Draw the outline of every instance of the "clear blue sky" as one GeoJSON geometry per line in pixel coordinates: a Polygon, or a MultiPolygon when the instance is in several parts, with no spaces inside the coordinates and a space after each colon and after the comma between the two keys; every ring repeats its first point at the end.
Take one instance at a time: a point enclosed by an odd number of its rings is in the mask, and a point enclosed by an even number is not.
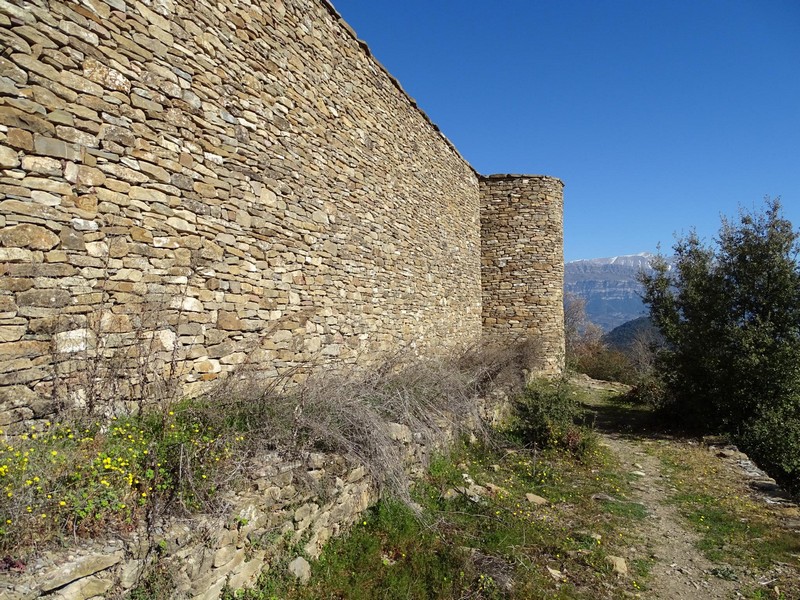
{"type": "Polygon", "coordinates": [[[675,236],[693,228],[710,241],[718,230],[720,214],[736,217],[738,205],[760,208],[764,195],[781,196],[787,218],[800,228],[800,0],[508,0],[497,2],[470,0],[334,0],[335,7],[479,173],[546,173],[565,181],[565,256],[567,260],[654,251],[657,243],[669,251],[675,236]]]}

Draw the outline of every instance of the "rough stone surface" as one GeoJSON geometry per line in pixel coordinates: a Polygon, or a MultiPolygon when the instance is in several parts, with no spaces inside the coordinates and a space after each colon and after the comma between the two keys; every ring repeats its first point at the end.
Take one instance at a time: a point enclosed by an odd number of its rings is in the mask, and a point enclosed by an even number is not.
{"type": "MultiPolygon", "coordinates": [[[[0,22],[4,39],[15,41],[3,59],[9,85],[0,86],[0,299],[15,302],[15,314],[0,312],[1,341],[26,341],[75,330],[74,314],[97,320],[99,308],[127,317],[116,322],[114,352],[121,358],[143,354],[134,346],[170,330],[175,339],[152,350],[153,365],[177,361],[186,393],[198,393],[245,363],[277,378],[305,364],[373,360],[407,346],[422,355],[478,338],[483,330],[542,339],[542,370],[556,371],[561,363],[561,183],[555,179],[533,176],[480,177],[356,38],[328,3],[318,0],[228,2],[87,0],[79,5],[64,0],[4,1],[10,19],[0,22]],[[36,328],[44,318],[51,322],[47,332],[36,328]]],[[[86,360],[92,349],[72,333],[59,338],[65,357],[41,355],[24,385],[44,387],[55,370],[86,372],[64,361],[86,360]]],[[[138,376],[136,361],[119,360],[134,385],[138,376]]]]}
{"type": "Polygon", "coordinates": [[[532,493],[526,493],[526,499],[529,503],[534,504],[540,506],[546,505],[550,502],[548,500],[542,497],[532,493]]]}
{"type": "Polygon", "coordinates": [[[485,331],[531,340],[536,371],[554,374],[561,372],[564,366],[563,298],[563,182],[547,176],[492,175],[481,179],[482,306],[485,331]]]}
{"type": "Polygon", "coordinates": [[[310,565],[306,559],[302,557],[297,557],[288,564],[288,571],[298,579],[301,583],[305,583],[311,578],[311,570],[310,565]]]}
{"type": "Polygon", "coordinates": [[[0,245],[5,246],[28,248],[36,250],[49,250],[56,246],[59,242],[59,237],[44,227],[25,223],[19,225],[7,227],[0,231],[0,245]]]}
{"type": "MultiPolygon", "coordinates": [[[[100,554],[85,556],[75,561],[60,565],[51,572],[44,575],[39,586],[44,593],[60,588],[73,581],[84,578],[109,568],[122,560],[123,552],[116,552],[111,554],[100,554]]],[[[97,592],[90,595],[96,595],[103,592],[97,592]]]]}
{"type": "Polygon", "coordinates": [[[74,582],[51,596],[52,600],[88,600],[97,597],[102,597],[112,587],[113,583],[110,579],[105,579],[92,576],[74,582]]]}
{"type": "Polygon", "coordinates": [[[611,566],[614,573],[620,576],[627,576],[628,572],[627,564],[624,558],[612,555],[608,555],[605,559],[607,563],[611,566]]]}

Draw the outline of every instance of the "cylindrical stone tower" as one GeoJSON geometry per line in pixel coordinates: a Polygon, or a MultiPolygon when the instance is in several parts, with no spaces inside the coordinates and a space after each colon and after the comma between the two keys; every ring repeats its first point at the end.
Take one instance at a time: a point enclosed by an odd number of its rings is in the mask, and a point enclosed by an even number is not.
{"type": "Polygon", "coordinates": [[[563,281],[564,273],[563,250],[563,182],[556,178],[539,175],[489,175],[481,178],[481,233],[482,319],[485,333],[507,335],[533,342],[536,356],[530,370],[533,374],[558,375],[564,370],[563,281]]]}

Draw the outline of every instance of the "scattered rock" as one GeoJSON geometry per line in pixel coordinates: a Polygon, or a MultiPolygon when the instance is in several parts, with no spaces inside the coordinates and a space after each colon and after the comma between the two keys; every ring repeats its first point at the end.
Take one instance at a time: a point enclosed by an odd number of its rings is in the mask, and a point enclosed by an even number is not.
{"type": "Polygon", "coordinates": [[[387,425],[389,437],[393,440],[398,441],[409,445],[413,440],[411,429],[407,425],[391,422],[387,425]]]}
{"type": "Polygon", "coordinates": [[[298,579],[301,583],[305,584],[310,580],[311,574],[311,570],[310,565],[306,559],[302,557],[297,557],[288,564],[288,571],[298,579]]]}
{"type": "Polygon", "coordinates": [[[619,500],[607,494],[603,493],[596,493],[591,496],[592,499],[596,501],[615,502],[619,502],[619,500]]]}
{"type": "Polygon", "coordinates": [[[530,503],[536,505],[541,506],[549,504],[548,500],[540,496],[530,493],[526,493],[526,500],[530,503]]]}
{"type": "Polygon", "coordinates": [[[548,566],[546,568],[550,576],[556,581],[561,582],[566,580],[566,578],[561,571],[552,568],[548,566]]]}
{"type": "Polygon", "coordinates": [[[509,496],[510,492],[506,489],[500,486],[490,483],[488,483],[484,486],[494,495],[500,495],[509,496]]]}
{"type": "Polygon", "coordinates": [[[628,568],[625,559],[621,557],[609,555],[604,560],[611,566],[614,573],[620,576],[627,576],[628,572],[628,568]]]}

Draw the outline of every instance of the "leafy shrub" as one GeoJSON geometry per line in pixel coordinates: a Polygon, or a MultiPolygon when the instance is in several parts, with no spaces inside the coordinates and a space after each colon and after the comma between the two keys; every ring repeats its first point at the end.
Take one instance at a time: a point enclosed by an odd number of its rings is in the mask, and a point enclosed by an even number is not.
{"type": "Polygon", "coordinates": [[[651,374],[640,377],[632,388],[625,394],[624,399],[628,402],[635,404],[639,404],[659,409],[664,408],[668,403],[667,389],[663,380],[655,374],[651,374]]]}
{"type": "Polygon", "coordinates": [[[772,475],[783,486],[794,495],[800,495],[800,399],[797,399],[795,408],[779,407],[770,407],[747,423],[737,437],[737,441],[759,465],[772,475]]]}
{"type": "Polygon", "coordinates": [[[674,245],[675,258],[670,266],[663,258],[654,263],[654,274],[642,276],[645,303],[649,305],[652,318],[666,339],[668,350],[662,352],[657,364],[675,402],[674,411],[713,430],[725,430],[734,433],[767,402],[780,404],[792,397],[800,382],[797,366],[800,361],[800,269],[796,260],[800,249],[800,236],[782,216],[779,201],[767,201],[764,212],[759,214],[742,213],[739,225],[723,220],[716,246],[708,247],[694,233],[674,245]]]}
{"type": "Polygon", "coordinates": [[[637,377],[636,369],[630,357],[626,354],[620,351],[601,346],[592,351],[584,353],[576,357],[575,364],[576,371],[583,373],[594,379],[632,384],[636,381],[637,377]]]}
{"type": "Polygon", "coordinates": [[[779,201],[767,199],[763,213],[741,213],[738,225],[723,219],[715,246],[706,246],[694,232],[674,246],[675,257],[671,266],[662,258],[655,262],[653,275],[643,275],[644,300],[667,343],[655,364],[668,392],[665,406],[674,416],[707,430],[738,436],[742,448],[756,458],[767,470],[796,488],[800,466],[800,312],[800,233],[783,217],[779,201]]]}
{"type": "Polygon", "coordinates": [[[555,381],[539,380],[532,382],[516,400],[516,418],[512,428],[512,434],[525,444],[542,448],[551,447],[561,447],[569,450],[579,457],[587,455],[593,447],[595,440],[593,432],[580,424],[583,412],[577,401],[577,392],[564,380],[555,381]]]}

